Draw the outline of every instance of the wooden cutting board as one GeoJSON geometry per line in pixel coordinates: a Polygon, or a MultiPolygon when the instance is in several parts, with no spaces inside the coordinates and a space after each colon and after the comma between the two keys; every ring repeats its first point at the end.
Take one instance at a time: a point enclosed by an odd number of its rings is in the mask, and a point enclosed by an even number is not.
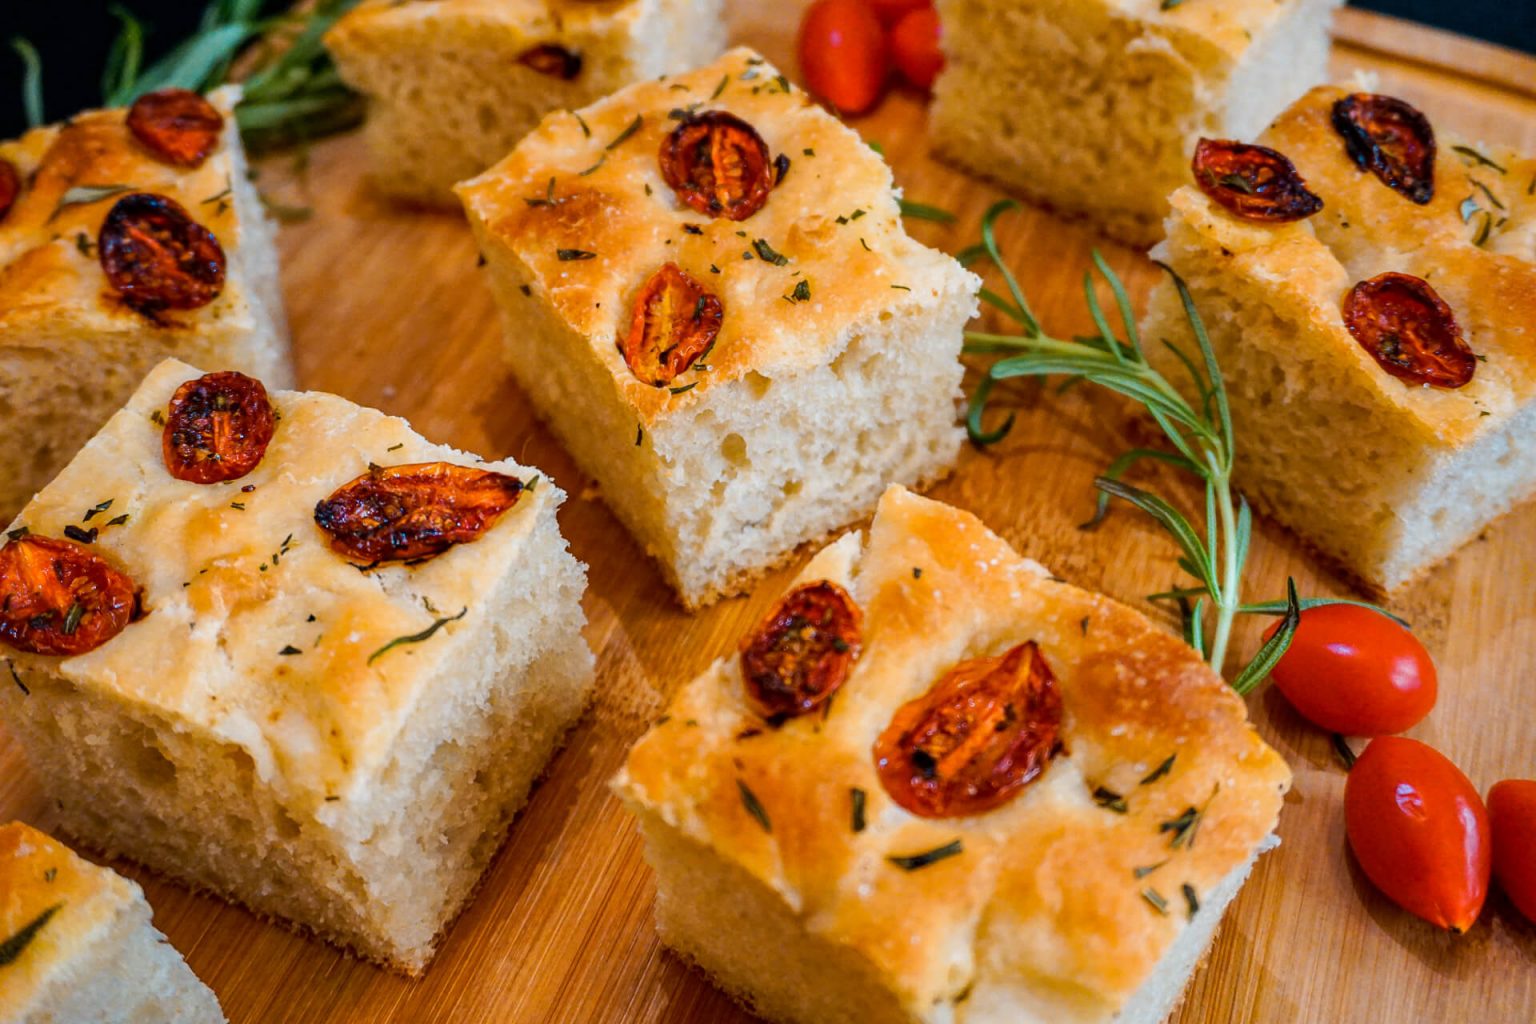
{"type": "MultiPolygon", "coordinates": [[[[751,1019],[657,944],[651,921],[652,887],[634,828],[606,788],[628,745],[658,713],[667,694],[728,650],[791,572],[775,573],[754,597],[725,602],[695,617],[685,614],[558,445],[539,426],[497,358],[498,324],[462,218],[389,207],[366,189],[360,141],[345,137],[316,146],[303,169],[285,156],[264,163],[259,184],[274,197],[315,211],[281,233],[284,280],[301,382],[407,417],[431,439],[540,466],[572,495],[559,519],[576,555],[590,565],[588,639],[599,657],[596,705],[559,755],[425,980],[409,982],[125,864],[118,867],[144,884],[160,927],[216,992],[233,1024],[264,1022],[739,1022],[751,1019]]],[[[1469,936],[1448,937],[1398,910],[1370,888],[1346,851],[1340,807],[1344,777],[1325,736],[1304,723],[1274,694],[1250,699],[1252,717],[1297,773],[1280,825],[1283,846],[1266,857],[1232,910],[1177,1019],[1182,1024],[1345,1022],[1524,1024],[1536,1018],[1536,930],[1497,895],[1469,936]]],[[[1181,578],[1170,541],[1138,513],[1119,507],[1097,533],[1077,530],[1092,505],[1092,476],[1144,431],[1127,406],[1098,390],[1035,385],[1017,391],[1021,420],[1008,442],[985,454],[966,448],[954,476],[931,493],[974,512],[1016,546],[1070,580],[1129,602],[1173,627],[1170,616],[1140,599],[1181,578]]],[[[1483,790],[1505,776],[1536,776],[1536,505],[1508,517],[1395,603],[1433,652],[1442,675],[1439,707],[1413,734],[1447,752],[1483,790]]],[[[1335,72],[1379,71],[1382,89],[1403,96],[1466,135],[1536,149],[1536,60],[1388,19],[1349,10],[1341,13],[1335,72]]],[[[1032,209],[1004,223],[1003,245],[1043,321],[1058,337],[1088,330],[1080,281],[1096,244],[1141,300],[1157,272],[1140,253],[1105,244],[1083,229],[1032,209]]],[[[975,240],[979,216],[999,193],[929,160],[920,98],[898,93],[856,127],[884,147],[909,198],[956,211],[956,225],[910,224],[919,239],[952,252],[975,240]]],[[[1283,530],[1260,523],[1249,569],[1251,599],[1279,597],[1289,573],[1305,593],[1346,594],[1283,530]]],[[[734,2],[733,34],[791,71],[798,3],[734,2]]],[[[16,816],[48,829],[55,821],[14,747],[0,732],[0,822],[16,816]]],[[[1194,493],[1172,474],[1148,481],[1187,496],[1194,493]]],[[[1252,625],[1237,638],[1240,656],[1254,648],[1252,625]]]]}

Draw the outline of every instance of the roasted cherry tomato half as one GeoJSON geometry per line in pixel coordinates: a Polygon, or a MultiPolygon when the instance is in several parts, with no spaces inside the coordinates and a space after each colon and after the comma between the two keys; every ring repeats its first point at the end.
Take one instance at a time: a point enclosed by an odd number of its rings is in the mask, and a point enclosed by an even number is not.
{"type": "Polygon", "coordinates": [[[439,554],[457,544],[475,541],[516,503],[525,486],[519,479],[500,473],[440,462],[387,467],[371,466],[368,472],[337,489],[315,507],[315,523],[331,537],[331,547],[340,554],[370,562],[425,559],[439,554]]]}
{"type": "Polygon", "coordinates": [[[1426,281],[1408,274],[1388,272],[1354,285],[1344,301],[1343,316],[1346,327],[1359,344],[1389,374],[1410,383],[1448,389],[1463,387],[1473,379],[1477,363],[1476,357],[1464,339],[1452,310],[1426,281]]]}
{"type": "Polygon", "coordinates": [[[1460,933],[1472,927],[1484,903],[1490,878],[1491,854],[1488,817],[1481,798],[1468,779],[1451,761],[1424,743],[1404,737],[1387,736],[1373,739],[1348,773],[1344,801],[1347,841],[1366,876],[1394,903],[1434,925],[1460,933]]]}
{"type": "Polygon", "coordinates": [[[217,148],[224,124],[223,116],[214,106],[199,94],[183,88],[165,88],[143,95],[130,106],[126,120],[130,132],[144,147],[162,161],[178,166],[197,167],[217,148]]]}
{"type": "Polygon", "coordinates": [[[825,704],[845,681],[860,652],[862,615],[858,606],[842,587],[826,579],[799,585],[784,596],[757,628],[744,636],[739,645],[742,675],[749,703],[757,713],[773,724],[811,712],[825,704]]]}
{"type": "Polygon", "coordinates": [[[969,660],[956,665],[930,691],[900,707],[874,747],[876,769],[883,787],[899,805],[922,817],[951,817],[983,813],[1004,804],[1037,778],[1062,746],[1060,737],[1063,707],[1055,678],[1033,640],[1016,646],[998,656],[969,660]]]}
{"type": "Polygon", "coordinates": [[[47,655],[78,655],[94,649],[116,636],[133,619],[136,608],[135,585],[130,578],[87,547],[72,541],[27,534],[6,543],[0,550],[0,640],[19,651],[47,655]]]}
{"type": "Polygon", "coordinates": [[[925,91],[930,90],[945,61],[939,45],[941,28],[937,13],[930,7],[922,7],[907,14],[898,21],[892,30],[890,38],[891,54],[896,67],[913,86],[925,91]]]}
{"type": "Polygon", "coordinates": [[[932,8],[932,0],[869,0],[868,4],[882,25],[889,27],[894,26],[911,12],[932,8]]]}
{"type": "Polygon", "coordinates": [[[583,61],[580,55],[555,44],[543,44],[531,48],[525,51],[517,58],[517,62],[541,74],[567,81],[574,80],[581,72],[583,61]]]}
{"type": "Polygon", "coordinates": [[[1321,198],[1311,192],[1289,158],[1270,148],[1231,141],[1202,138],[1198,142],[1192,162],[1194,179],[1202,191],[1220,205],[1246,219],[1274,222],[1296,221],[1312,215],[1324,207],[1321,198]]]}
{"type": "Polygon", "coordinates": [[[752,125],[725,111],[708,111],[687,117],[663,139],[658,158],[664,179],[684,204],[701,213],[740,222],[764,206],[774,185],[776,175],[767,145],[752,125]]]}
{"type": "Polygon", "coordinates": [[[888,62],[885,38],[880,21],[864,0],[817,0],[804,13],[798,36],[798,52],[801,71],[808,89],[842,114],[855,115],[869,111],[881,97],[888,74],[888,62]]]}
{"type": "Polygon", "coordinates": [[[0,158],[0,223],[3,221],[18,197],[22,186],[20,174],[14,164],[4,158],[0,158]]]}
{"type": "MultiPolygon", "coordinates": [[[[1351,736],[1373,736],[1403,732],[1421,721],[1435,705],[1438,679],[1432,659],[1413,633],[1385,615],[1359,606],[1336,604],[1304,609],[1288,650],[1271,672],[1271,679],[1302,717],[1328,731],[1351,736]]],[[[1266,640],[1278,630],[1278,623],[1266,632],[1266,640]]]]}
{"type": "Polygon", "coordinates": [[[1361,169],[1371,171],[1380,181],[1417,204],[1428,204],[1434,196],[1435,135],[1429,120],[1410,104],[1389,96],[1357,93],[1338,99],[1332,109],[1332,124],[1344,141],[1348,155],[1361,169]]]}
{"type": "Polygon", "coordinates": [[[210,373],[182,384],[171,398],[162,435],[163,456],[167,469],[175,479],[201,484],[209,484],[242,478],[260,463],[274,434],[275,416],[263,383],[235,371],[210,373]]]}
{"type": "Polygon", "coordinates": [[[723,307],[719,299],[675,264],[667,263],[647,280],[634,301],[629,330],[619,342],[619,349],[626,363],[638,379],[657,387],[668,385],[707,352],[714,343],[723,322],[723,307]]]}
{"type": "Polygon", "coordinates": [[[1488,794],[1487,808],[1492,836],[1492,853],[1493,875],[1516,908],[1530,921],[1536,922],[1536,780],[1505,780],[1494,785],[1488,794]]]}
{"type": "Polygon", "coordinates": [[[210,303],[223,291],[226,257],[215,235],[191,219],[182,205],[165,196],[149,193],[132,193],[118,200],[105,218],[98,236],[98,258],[109,282],[133,308],[151,314],[164,309],[194,309],[210,303]]]}

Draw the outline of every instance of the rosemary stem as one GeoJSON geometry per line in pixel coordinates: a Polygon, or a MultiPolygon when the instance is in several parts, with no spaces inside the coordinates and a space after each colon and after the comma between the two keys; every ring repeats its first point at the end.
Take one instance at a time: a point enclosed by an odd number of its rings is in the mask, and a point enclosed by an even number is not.
{"type": "Polygon", "coordinates": [[[1231,484],[1227,470],[1213,459],[1211,469],[1211,484],[1215,488],[1220,529],[1221,570],[1222,578],[1220,593],[1211,595],[1216,611],[1209,663],[1220,674],[1223,670],[1232,626],[1241,605],[1239,551],[1231,484]]]}

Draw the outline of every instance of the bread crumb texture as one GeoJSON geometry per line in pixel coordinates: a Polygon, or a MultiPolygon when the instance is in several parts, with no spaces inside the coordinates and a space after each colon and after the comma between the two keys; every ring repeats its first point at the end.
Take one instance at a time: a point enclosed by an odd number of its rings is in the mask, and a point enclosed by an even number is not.
{"type": "MultiPolygon", "coordinates": [[[[1536,419],[1536,159],[1460,138],[1446,125],[1438,125],[1434,197],[1427,205],[1416,204],[1355,165],[1331,122],[1332,106],[1345,90],[1320,86],[1295,103],[1257,141],[1288,156],[1325,207],[1306,221],[1274,225],[1241,220],[1188,184],[1173,194],[1167,241],[1154,252],[1187,281],[1217,352],[1233,405],[1241,485],[1250,498],[1355,577],[1375,589],[1396,590],[1439,562],[1536,489],[1536,449],[1527,443],[1536,419]],[[1353,285],[1390,270],[1423,278],[1448,303],[1478,360],[1472,381],[1456,390],[1418,386],[1388,375],[1343,325],[1342,304],[1353,285]]],[[[1176,380],[1187,380],[1158,339],[1194,345],[1176,293],[1168,282],[1155,289],[1144,326],[1148,352],[1176,380]]]]}
{"type": "Polygon", "coordinates": [[[12,433],[27,442],[0,447],[0,516],[11,517],[57,472],[131,394],[145,375],[165,357],[245,371],[279,387],[291,386],[292,376],[272,226],[250,181],[232,110],[239,89],[227,86],[207,97],[225,118],[220,146],[195,169],[160,162],[131,137],[121,109],[84,112],[61,124],[34,129],[16,141],[0,142],[0,157],[16,166],[25,187],[0,225],[0,404],[12,433]],[[204,307],[147,316],[129,307],[108,283],[97,253],[98,232],[117,199],[134,190],[169,196],[217,238],[227,260],[222,294],[204,307]]]}
{"type": "Polygon", "coordinates": [[[663,718],[634,746],[614,788],[640,819],[659,886],[657,914],[662,937],[770,1019],[801,1022],[1158,1022],[1175,1002],[1222,913],[1276,822],[1290,771],[1247,723],[1244,703],[1188,647],[1124,606],[1056,580],[1020,556],[969,514],[892,487],[883,497],[866,541],[852,533],[820,552],[798,579],[838,582],[863,609],[863,651],[828,710],[770,726],[749,709],[737,657],[725,658],[680,691],[663,718]],[[993,811],[965,817],[923,818],[905,811],[881,788],[872,748],[898,708],[928,691],[954,664],[1034,640],[1058,683],[1063,705],[1062,750],[1022,793],[993,811]],[[960,852],[909,871],[891,861],[959,843],[960,852]],[[1197,831],[1177,842],[1179,820],[1193,815],[1197,831]],[[853,793],[862,793],[863,829],[855,830],[853,793]],[[1192,914],[1182,893],[1187,884],[1202,908],[1192,914]],[[1166,900],[1166,912],[1149,903],[1148,889],[1166,900]],[[761,817],[743,800],[743,786],[754,795],[761,817]]]}
{"type": "Polygon", "coordinates": [[[1158,241],[1169,193],[1187,179],[1189,161],[1199,136],[1246,138],[1258,132],[1300,90],[1326,79],[1330,15],[1341,0],[1234,0],[1167,5],[1158,0],[939,0],[945,67],[937,82],[928,124],[936,151],[957,165],[1065,214],[1084,218],[1106,234],[1134,246],[1158,241]]]}
{"type": "Polygon", "coordinates": [[[504,316],[507,355],[523,389],[691,607],[737,591],[796,548],[871,511],[886,484],[929,481],[946,473],[964,436],[957,424],[963,323],[975,313],[978,280],[949,257],[912,241],[903,231],[890,170],[874,151],[752,51],[740,48],[699,71],[634,85],[582,111],[553,113],[500,164],[460,188],[504,316]],[[723,110],[754,127],[779,167],[765,205],[743,220],[710,217],[685,205],[665,181],[658,155],[666,138],[688,118],[723,110]],[[721,301],[724,318],[711,350],[666,386],[656,386],[632,372],[615,342],[628,331],[636,297],[653,272],[674,263],[721,301]]]}
{"type": "Polygon", "coordinates": [[[168,360],[12,526],[56,537],[71,523],[99,529],[93,549],[126,571],[141,589],[145,615],[93,652],[62,658],[8,654],[31,695],[11,686],[0,702],[70,831],[88,842],[325,934],[374,958],[417,973],[426,965],[441,929],[462,904],[554,747],[586,703],[593,659],[581,636],[584,569],[569,553],[554,520],[563,493],[536,471],[509,461],[492,462],[424,440],[404,421],[322,393],[272,391],[278,427],[263,461],[245,478],[206,486],[173,480],[164,467],[158,418],[176,387],[200,371],[168,360]],[[387,465],[443,461],[507,473],[525,483],[518,501],[482,537],[418,564],[358,565],[334,551],[313,518],[316,503],[375,464],[387,465]]]}

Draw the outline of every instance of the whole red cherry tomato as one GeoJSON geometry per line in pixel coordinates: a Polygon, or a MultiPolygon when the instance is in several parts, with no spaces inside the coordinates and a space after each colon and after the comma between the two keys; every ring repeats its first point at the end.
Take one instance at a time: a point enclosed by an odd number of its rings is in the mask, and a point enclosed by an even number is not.
{"type": "Polygon", "coordinates": [[[861,114],[872,108],[881,96],[888,72],[887,54],[883,30],[873,11],[864,0],[818,0],[807,9],[800,27],[798,49],[801,70],[808,89],[843,114],[861,114]]]}
{"type": "Polygon", "coordinates": [[[1493,872],[1500,885],[1519,911],[1532,921],[1536,923],[1536,780],[1505,780],[1493,786],[1488,795],[1487,805],[1493,844],[1493,872]]]}
{"type": "Polygon", "coordinates": [[[1432,748],[1411,738],[1387,736],[1372,740],[1351,769],[1346,782],[1344,804],[1347,840],[1365,874],[1393,902],[1424,920],[1457,933],[1465,932],[1475,921],[1485,901],[1491,869],[1490,820],[1478,793],[1458,767],[1432,748]]]}
{"type": "Polygon", "coordinates": [[[896,25],[891,34],[890,41],[894,63],[906,79],[914,86],[925,91],[931,89],[934,80],[943,66],[944,59],[939,47],[940,25],[937,13],[930,6],[909,12],[896,25]]]}
{"type": "Polygon", "coordinates": [[[869,4],[881,23],[888,27],[895,25],[905,16],[911,12],[932,6],[932,0],[869,0],[869,4]]]}
{"type": "MultiPolygon", "coordinates": [[[[1408,630],[1381,613],[1358,606],[1339,604],[1318,606],[1303,611],[1291,644],[1270,676],[1299,714],[1322,728],[1345,735],[1372,736],[1402,732],[1422,720],[1436,704],[1437,678],[1434,663],[1420,641],[1408,630]]],[[[1266,632],[1266,639],[1278,629],[1278,623],[1266,632]]]]}

